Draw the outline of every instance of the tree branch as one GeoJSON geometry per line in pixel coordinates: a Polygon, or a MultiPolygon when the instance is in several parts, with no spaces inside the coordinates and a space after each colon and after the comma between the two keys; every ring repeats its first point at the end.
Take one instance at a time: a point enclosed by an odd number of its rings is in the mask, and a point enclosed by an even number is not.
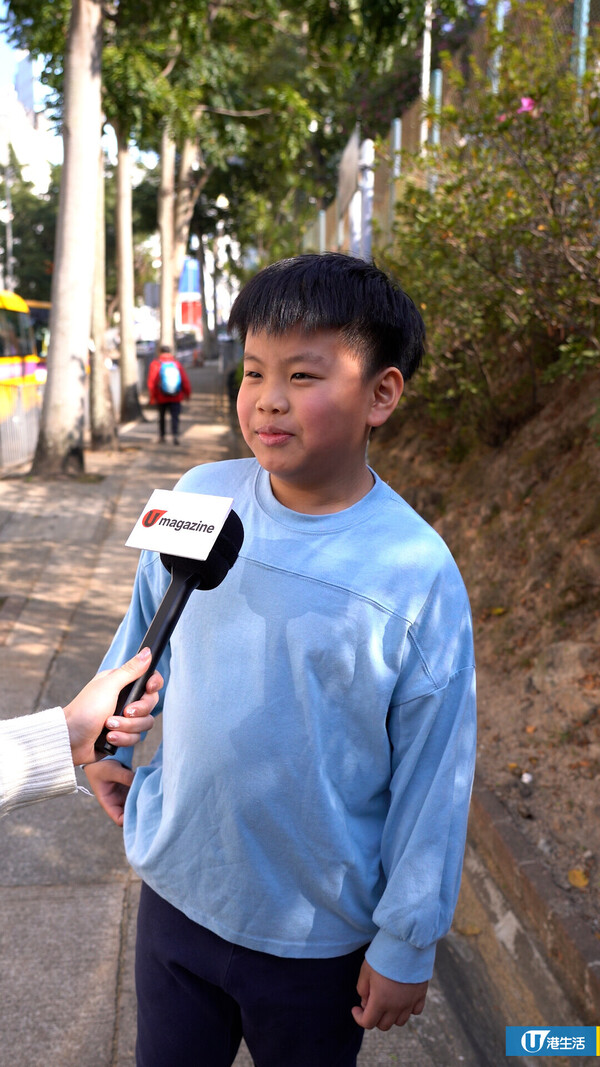
{"type": "Polygon", "coordinates": [[[197,109],[197,114],[208,112],[229,117],[242,118],[249,118],[258,117],[272,113],[272,108],[266,108],[251,110],[239,110],[217,107],[206,105],[200,105],[197,109]]]}
{"type": "Polygon", "coordinates": [[[175,55],[171,57],[171,58],[165,67],[160,73],[159,77],[168,78],[174,67],[176,63],[180,53],[181,49],[178,49],[175,55]]]}

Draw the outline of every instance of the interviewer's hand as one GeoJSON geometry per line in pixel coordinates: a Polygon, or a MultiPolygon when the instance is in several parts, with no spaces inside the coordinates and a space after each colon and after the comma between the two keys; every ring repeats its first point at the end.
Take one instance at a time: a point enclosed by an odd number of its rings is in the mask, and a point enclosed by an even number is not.
{"type": "Polygon", "coordinates": [[[361,969],[356,989],[361,999],[361,1005],[353,1008],[352,1013],[357,1024],[366,1029],[377,1028],[386,1032],[394,1025],[404,1026],[411,1014],[419,1015],[423,1010],[428,986],[428,981],[420,983],[403,983],[394,981],[383,976],[373,969],[365,959],[361,969]]]}
{"type": "Polygon", "coordinates": [[[144,649],[121,667],[101,672],[64,708],[74,763],[79,764],[90,763],[103,757],[94,750],[94,743],[105,725],[109,728],[108,740],[118,746],[130,746],[139,741],[141,733],[152,728],[154,720],[150,714],[158,701],[158,693],[163,683],[162,676],[156,671],[147,682],[145,694],[141,698],[125,708],[123,716],[112,718],[120,691],[139,677],[147,670],[151,657],[150,649],[144,649]]]}

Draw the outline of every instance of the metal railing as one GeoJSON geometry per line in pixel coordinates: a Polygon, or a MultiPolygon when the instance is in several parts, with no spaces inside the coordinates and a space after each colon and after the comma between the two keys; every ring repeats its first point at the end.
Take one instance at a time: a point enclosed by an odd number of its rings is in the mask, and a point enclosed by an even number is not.
{"type": "Polygon", "coordinates": [[[33,458],[38,437],[44,386],[35,382],[23,382],[17,381],[0,382],[0,468],[6,468],[24,463],[33,458]]]}

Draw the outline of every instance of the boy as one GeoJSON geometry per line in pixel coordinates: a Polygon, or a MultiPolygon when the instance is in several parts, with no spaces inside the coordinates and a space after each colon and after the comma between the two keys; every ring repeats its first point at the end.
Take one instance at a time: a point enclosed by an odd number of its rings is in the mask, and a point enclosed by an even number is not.
{"type": "MultiPolygon", "coordinates": [[[[178,490],[232,496],[246,533],[239,559],[218,589],[192,595],[161,665],[166,687],[163,747],[150,766],[132,773],[114,761],[103,761],[88,772],[96,794],[108,813],[118,821],[126,794],[125,839],[129,860],[144,882],[139,916],[137,960],[138,1067],[224,1067],[231,1064],[243,1034],[257,1067],[352,1067],[365,1028],[387,1029],[422,1011],[437,941],[449,928],[458,890],[474,759],[474,672],[470,613],[464,586],[449,552],[437,534],[366,465],[369,432],[389,418],[422,355],[425,328],[412,301],[375,266],[341,254],[305,255],[270,266],[251,279],[234,304],[229,325],[244,342],[244,375],[238,398],[239,425],[255,458],[206,464],[183,475],[178,490]]],[[[130,608],[105,663],[117,662],[139,643],[169,580],[156,555],[143,553],[130,608]]]]}

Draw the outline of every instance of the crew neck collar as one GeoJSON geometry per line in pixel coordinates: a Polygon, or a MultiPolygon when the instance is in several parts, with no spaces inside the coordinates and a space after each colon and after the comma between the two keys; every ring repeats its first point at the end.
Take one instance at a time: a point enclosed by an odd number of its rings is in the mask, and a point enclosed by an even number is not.
{"type": "Polygon", "coordinates": [[[343,510],[329,513],[309,514],[295,511],[286,507],[277,500],[272,491],[268,472],[257,463],[255,479],[255,497],[260,508],[271,518],[286,527],[315,533],[332,532],[342,530],[367,520],[380,505],[386,494],[386,486],[372,468],[368,468],[374,479],[374,484],[367,494],[354,504],[343,510]]]}

